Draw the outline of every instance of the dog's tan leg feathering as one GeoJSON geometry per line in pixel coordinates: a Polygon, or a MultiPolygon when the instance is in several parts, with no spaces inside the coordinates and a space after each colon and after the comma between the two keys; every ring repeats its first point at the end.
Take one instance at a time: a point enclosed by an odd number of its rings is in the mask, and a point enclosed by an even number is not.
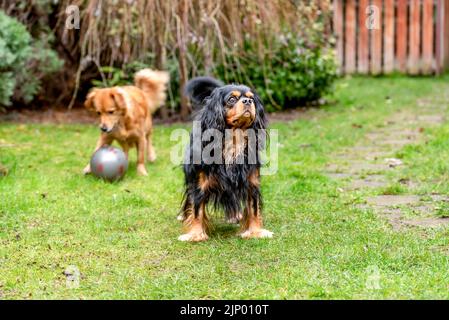
{"type": "Polygon", "coordinates": [[[149,133],[148,133],[146,137],[147,139],[147,160],[150,162],[154,162],[156,159],[156,153],[152,143],[152,128],[149,133]]]}
{"type": "Polygon", "coordinates": [[[260,184],[260,174],[258,170],[253,172],[248,176],[248,180],[250,185],[250,189],[243,216],[241,223],[242,231],[240,235],[243,238],[271,238],[273,235],[273,233],[263,228],[261,212],[260,208],[259,197],[251,195],[251,188],[258,188],[260,184]]]}
{"type": "Polygon", "coordinates": [[[178,240],[183,241],[198,242],[207,240],[208,238],[207,232],[208,226],[207,218],[205,210],[205,203],[201,203],[197,209],[196,207],[196,216],[194,205],[188,200],[189,201],[184,207],[184,226],[186,233],[178,237],[178,240]]]}
{"type": "Polygon", "coordinates": [[[140,137],[137,143],[137,158],[138,156],[137,163],[137,171],[139,175],[147,176],[148,175],[147,171],[145,167],[145,160],[146,144],[147,144],[145,136],[141,137],[140,137]]]}
{"type": "Polygon", "coordinates": [[[263,228],[262,218],[260,211],[259,204],[254,202],[252,199],[248,199],[243,218],[241,221],[242,232],[239,234],[243,238],[272,238],[273,234],[272,232],[263,228]]]}
{"type": "Polygon", "coordinates": [[[128,143],[126,142],[119,142],[120,146],[122,147],[123,151],[125,154],[127,159],[129,159],[129,149],[130,147],[128,143]]]}

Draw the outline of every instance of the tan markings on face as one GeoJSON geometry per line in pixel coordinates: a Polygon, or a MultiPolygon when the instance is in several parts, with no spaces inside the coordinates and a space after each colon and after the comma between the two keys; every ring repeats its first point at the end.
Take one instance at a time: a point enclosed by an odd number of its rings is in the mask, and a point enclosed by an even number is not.
{"type": "Polygon", "coordinates": [[[244,104],[240,99],[233,107],[227,110],[226,119],[227,124],[234,128],[238,128],[245,129],[249,127],[254,121],[256,113],[255,110],[255,106],[253,102],[248,106],[244,104]]]}
{"type": "Polygon", "coordinates": [[[245,93],[245,96],[249,98],[253,98],[254,96],[255,95],[251,92],[249,91],[245,93]]]}
{"type": "Polygon", "coordinates": [[[233,91],[232,90],[231,95],[237,98],[239,98],[241,95],[240,91],[233,91]]]}

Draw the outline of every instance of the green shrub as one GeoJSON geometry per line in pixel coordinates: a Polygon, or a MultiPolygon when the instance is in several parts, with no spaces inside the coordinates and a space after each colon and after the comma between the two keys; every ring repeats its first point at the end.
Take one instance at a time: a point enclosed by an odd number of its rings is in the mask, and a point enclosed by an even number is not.
{"type": "Polygon", "coordinates": [[[278,42],[273,44],[272,50],[269,55],[259,57],[249,44],[246,49],[246,55],[240,59],[239,64],[227,65],[227,71],[223,65],[216,69],[218,77],[225,79],[229,82],[238,82],[243,83],[247,82],[256,89],[264,102],[268,111],[272,111],[296,107],[316,101],[331,90],[333,83],[337,76],[337,68],[333,52],[324,46],[307,44],[297,37],[288,34],[279,38],[278,42]]]}
{"type": "Polygon", "coordinates": [[[23,24],[5,14],[3,11],[0,11],[0,81],[2,84],[0,87],[0,106],[10,106],[13,100],[27,103],[31,101],[40,89],[41,81],[46,75],[59,69],[63,63],[58,57],[56,53],[47,47],[51,40],[51,33],[39,39],[33,39],[23,24]]]}
{"type": "Polygon", "coordinates": [[[0,87],[0,105],[11,105],[10,99],[14,93],[14,89],[16,85],[16,74],[25,68],[26,63],[31,55],[31,48],[30,46],[31,38],[24,25],[20,24],[19,22],[0,11],[0,81],[2,84],[0,87]]]}

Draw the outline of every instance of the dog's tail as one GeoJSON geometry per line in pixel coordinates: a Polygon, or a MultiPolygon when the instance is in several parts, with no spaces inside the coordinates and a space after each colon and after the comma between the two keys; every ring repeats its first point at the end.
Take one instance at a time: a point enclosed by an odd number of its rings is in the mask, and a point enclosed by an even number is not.
{"type": "Polygon", "coordinates": [[[220,81],[211,77],[197,77],[188,81],[184,89],[185,93],[189,98],[194,108],[201,106],[203,100],[211,94],[214,89],[223,86],[223,83],[220,81]]]}
{"type": "Polygon", "coordinates": [[[150,111],[152,114],[160,108],[164,103],[166,99],[166,93],[167,87],[169,80],[169,73],[164,71],[157,71],[149,69],[143,69],[136,73],[134,78],[134,82],[136,86],[144,91],[148,95],[151,102],[150,104],[150,111]]]}

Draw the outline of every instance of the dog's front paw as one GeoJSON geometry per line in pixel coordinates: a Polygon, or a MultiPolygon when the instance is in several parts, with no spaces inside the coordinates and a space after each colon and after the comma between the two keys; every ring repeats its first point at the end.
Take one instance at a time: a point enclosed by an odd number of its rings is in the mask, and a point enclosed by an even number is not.
{"type": "Polygon", "coordinates": [[[245,239],[258,238],[272,238],[273,236],[273,232],[270,231],[265,229],[257,229],[255,230],[247,230],[241,233],[240,236],[245,239]]]}
{"type": "Polygon", "coordinates": [[[149,152],[147,159],[150,162],[154,162],[157,158],[156,154],[153,150],[153,152],[149,152]]]}
{"type": "Polygon", "coordinates": [[[137,166],[137,171],[138,175],[144,176],[148,176],[148,173],[144,165],[141,164],[137,166]]]}
{"type": "Polygon", "coordinates": [[[197,242],[206,241],[208,238],[207,234],[204,232],[190,232],[192,233],[187,233],[180,236],[178,238],[179,241],[188,242],[197,242]]]}
{"type": "Polygon", "coordinates": [[[86,175],[91,173],[91,168],[89,163],[83,170],[83,174],[86,175]]]}

